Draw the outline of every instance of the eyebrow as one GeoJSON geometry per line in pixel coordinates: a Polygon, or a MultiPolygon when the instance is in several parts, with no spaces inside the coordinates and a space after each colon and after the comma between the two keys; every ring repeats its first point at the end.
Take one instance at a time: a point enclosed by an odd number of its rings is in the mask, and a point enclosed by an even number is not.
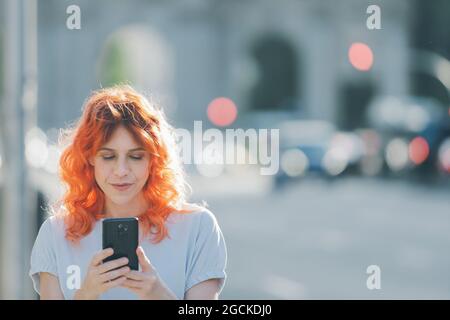
{"type": "MultiPolygon", "coordinates": [[[[129,152],[138,151],[147,151],[143,148],[141,147],[137,148],[136,148],[128,150],[129,152]]],[[[110,151],[116,151],[115,149],[104,147],[103,147],[99,149],[99,151],[103,150],[110,151]]]]}

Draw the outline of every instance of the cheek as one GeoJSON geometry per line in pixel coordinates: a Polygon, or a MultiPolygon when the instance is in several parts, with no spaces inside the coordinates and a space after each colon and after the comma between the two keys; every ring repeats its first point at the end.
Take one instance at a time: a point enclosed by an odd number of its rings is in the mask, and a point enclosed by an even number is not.
{"type": "Polygon", "coordinates": [[[148,164],[143,163],[141,164],[136,164],[133,168],[134,176],[135,174],[136,179],[141,180],[146,180],[148,176],[149,172],[148,168],[148,164]]]}
{"type": "Polygon", "coordinates": [[[111,171],[108,165],[102,164],[96,164],[94,168],[95,177],[97,181],[98,184],[104,184],[106,181],[110,171],[111,171]]]}

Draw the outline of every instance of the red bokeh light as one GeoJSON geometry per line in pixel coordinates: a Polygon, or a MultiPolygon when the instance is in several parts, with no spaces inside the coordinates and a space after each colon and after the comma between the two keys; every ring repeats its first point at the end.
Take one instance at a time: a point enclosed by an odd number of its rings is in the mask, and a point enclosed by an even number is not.
{"type": "Polygon", "coordinates": [[[410,142],[409,147],[409,155],[410,159],[414,164],[418,165],[424,162],[427,158],[429,154],[429,146],[426,140],[422,137],[416,137],[410,142]]]}
{"type": "Polygon", "coordinates": [[[373,64],[374,58],[373,53],[370,47],[363,43],[353,43],[350,47],[348,52],[348,56],[349,60],[353,67],[361,71],[366,71],[370,70],[373,64]]]}
{"type": "Polygon", "coordinates": [[[235,104],[230,98],[220,97],[215,99],[208,105],[207,112],[208,117],[210,121],[214,124],[218,126],[227,126],[233,123],[237,117],[237,108],[235,104]]]}

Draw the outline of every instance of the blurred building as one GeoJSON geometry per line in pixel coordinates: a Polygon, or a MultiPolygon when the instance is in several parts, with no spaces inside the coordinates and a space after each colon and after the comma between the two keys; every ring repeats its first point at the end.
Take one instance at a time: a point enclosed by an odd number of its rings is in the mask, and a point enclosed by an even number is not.
{"type": "Polygon", "coordinates": [[[148,93],[165,106],[169,115],[178,126],[192,127],[192,120],[205,120],[207,104],[216,96],[227,96],[235,101],[242,115],[266,111],[302,117],[328,120],[346,128],[364,125],[364,109],[373,94],[405,94],[408,90],[408,25],[409,13],[407,1],[376,1],[381,9],[382,30],[369,30],[366,26],[367,8],[373,1],[348,0],[337,3],[325,0],[315,1],[282,0],[232,1],[201,0],[175,1],[138,0],[130,1],[71,1],[50,0],[39,2],[39,80],[38,123],[43,129],[58,128],[77,118],[84,100],[91,90],[126,80],[148,93]],[[371,72],[361,72],[353,68],[348,60],[348,49],[353,42],[363,42],[369,45],[374,54],[374,62],[371,72]],[[81,9],[81,30],[70,30],[66,27],[67,7],[76,3],[81,9]]]}

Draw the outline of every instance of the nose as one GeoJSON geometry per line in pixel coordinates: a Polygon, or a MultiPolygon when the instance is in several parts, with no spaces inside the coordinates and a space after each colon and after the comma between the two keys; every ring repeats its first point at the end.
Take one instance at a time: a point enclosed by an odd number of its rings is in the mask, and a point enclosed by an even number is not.
{"type": "Polygon", "coordinates": [[[129,174],[129,168],[127,163],[126,160],[122,159],[123,160],[119,159],[114,167],[114,174],[118,177],[123,177],[129,174]]]}

